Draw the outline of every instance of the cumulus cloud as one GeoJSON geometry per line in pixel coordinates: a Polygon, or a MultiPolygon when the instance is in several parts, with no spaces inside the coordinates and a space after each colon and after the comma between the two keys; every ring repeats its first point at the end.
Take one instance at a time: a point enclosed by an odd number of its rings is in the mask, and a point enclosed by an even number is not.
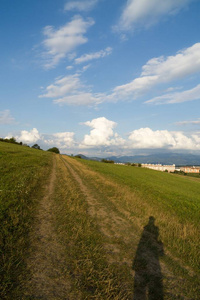
{"type": "Polygon", "coordinates": [[[159,130],[153,131],[152,129],[148,128],[140,128],[140,129],[132,131],[129,136],[130,146],[134,149],[165,149],[174,150],[178,149],[191,150],[199,150],[200,144],[200,138],[198,134],[194,134],[189,137],[184,134],[181,132],[172,132],[165,130],[159,130]]]}
{"type": "Polygon", "coordinates": [[[63,8],[67,11],[75,11],[73,10],[78,11],[76,10],[81,11],[88,11],[94,8],[95,5],[97,4],[98,0],[84,0],[80,1],[69,1],[65,4],[65,8],[63,8]]]}
{"type": "Polygon", "coordinates": [[[38,96],[41,98],[54,98],[54,103],[62,105],[68,104],[69,105],[95,105],[100,103],[104,101],[104,94],[92,93],[90,92],[88,87],[82,83],[80,78],[81,74],[80,73],[76,73],[76,74],[63,77],[63,78],[56,79],[54,83],[46,87],[46,92],[42,95],[38,96]]]}
{"type": "Polygon", "coordinates": [[[74,139],[74,133],[72,132],[59,132],[61,133],[57,133],[53,134],[47,138],[45,138],[43,139],[44,143],[50,146],[55,146],[59,148],[60,149],[66,149],[74,147],[75,144],[74,139]]]}
{"type": "Polygon", "coordinates": [[[89,135],[85,135],[84,139],[80,146],[81,148],[88,147],[90,148],[104,146],[102,147],[114,146],[118,146],[123,145],[125,141],[116,133],[114,133],[114,129],[117,125],[118,124],[114,122],[109,120],[104,117],[99,117],[101,118],[93,119],[92,121],[88,121],[84,123],[83,124],[92,128],[89,135]]]}
{"type": "Polygon", "coordinates": [[[8,110],[0,111],[0,124],[9,125],[7,124],[12,124],[15,120],[12,116],[10,110],[6,109],[8,110]]]}
{"type": "Polygon", "coordinates": [[[86,54],[85,54],[80,57],[75,59],[75,63],[78,64],[90,61],[96,59],[102,58],[111,54],[112,52],[112,48],[110,47],[108,47],[104,50],[100,50],[102,51],[86,54]]]}
{"type": "Polygon", "coordinates": [[[25,143],[34,143],[41,139],[41,136],[36,128],[33,128],[33,129],[29,131],[23,130],[21,132],[19,136],[16,136],[16,139],[19,141],[21,141],[25,143]]]}
{"type": "Polygon", "coordinates": [[[173,93],[169,93],[158,97],[155,97],[145,102],[145,103],[156,104],[167,104],[180,103],[189,101],[198,100],[200,99],[200,84],[195,87],[195,88],[188,90],[180,92],[173,93]]]}
{"type": "Polygon", "coordinates": [[[126,31],[131,29],[134,30],[138,28],[146,28],[158,22],[162,18],[167,15],[173,15],[177,13],[191,2],[195,0],[167,0],[163,1],[157,0],[127,0],[126,5],[122,13],[117,29],[122,31],[126,31]]]}
{"type": "Polygon", "coordinates": [[[113,92],[113,97],[125,97],[130,96],[136,97],[150,89],[156,85],[161,83],[165,83],[181,79],[190,75],[200,72],[200,43],[197,43],[192,46],[183,50],[179,51],[176,55],[172,56],[164,57],[163,56],[151,59],[142,67],[142,71],[141,76],[135,79],[129,83],[116,87],[113,92]]]}
{"type": "Polygon", "coordinates": [[[48,69],[55,67],[59,63],[61,59],[65,58],[69,54],[70,54],[79,46],[83,44],[87,43],[88,39],[84,36],[88,28],[94,24],[94,21],[90,18],[85,20],[80,16],[75,16],[70,22],[56,30],[53,26],[46,26],[43,31],[44,36],[46,37],[43,42],[43,47],[45,48],[45,52],[43,54],[46,62],[44,67],[48,69]]]}
{"type": "MultiPolygon", "coordinates": [[[[38,129],[34,128],[30,131],[22,130],[19,135],[15,136],[17,141],[22,141],[23,143],[32,144],[37,142],[44,146],[44,145],[50,147],[55,146],[59,148],[60,149],[64,149],[73,148],[75,145],[74,136],[74,132],[60,132],[52,134],[45,134],[39,133],[38,129]]],[[[10,137],[13,136],[12,134],[10,137]]]]}

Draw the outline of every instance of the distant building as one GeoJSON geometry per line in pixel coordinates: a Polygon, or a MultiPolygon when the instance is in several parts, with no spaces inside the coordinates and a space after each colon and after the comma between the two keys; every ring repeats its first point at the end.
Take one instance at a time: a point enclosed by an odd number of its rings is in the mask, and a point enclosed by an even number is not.
{"type": "Polygon", "coordinates": [[[200,167],[190,166],[182,166],[184,167],[180,167],[180,170],[186,173],[196,173],[196,174],[200,173],[200,167]]]}
{"type": "Polygon", "coordinates": [[[155,164],[142,164],[142,167],[151,169],[159,171],[163,171],[164,173],[164,171],[173,172],[175,171],[175,164],[171,165],[167,165],[155,164]]]}

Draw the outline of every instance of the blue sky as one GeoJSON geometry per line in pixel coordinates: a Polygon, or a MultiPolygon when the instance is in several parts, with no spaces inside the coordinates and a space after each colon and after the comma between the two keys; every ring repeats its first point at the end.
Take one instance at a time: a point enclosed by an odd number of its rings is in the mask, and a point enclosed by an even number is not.
{"type": "Polygon", "coordinates": [[[1,81],[0,98],[0,137],[14,137],[18,140],[31,145],[38,143],[44,150],[54,146],[58,146],[63,154],[80,153],[99,156],[141,154],[164,151],[200,153],[200,18],[200,0],[120,0],[45,0],[22,0],[18,1],[2,0],[0,4],[0,77],[1,81]]]}

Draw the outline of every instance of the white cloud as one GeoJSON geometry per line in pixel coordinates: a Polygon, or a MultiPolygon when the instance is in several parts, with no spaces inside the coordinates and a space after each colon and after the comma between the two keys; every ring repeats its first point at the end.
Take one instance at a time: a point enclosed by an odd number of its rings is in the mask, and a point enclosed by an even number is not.
{"type": "MultiPolygon", "coordinates": [[[[29,131],[23,130],[22,130],[19,135],[15,136],[17,141],[22,141],[23,143],[32,144],[37,142],[38,143],[43,146],[45,145],[46,146],[50,147],[54,146],[63,149],[73,148],[75,145],[74,137],[74,133],[72,132],[60,132],[52,134],[42,134],[35,128],[29,131]]],[[[9,137],[10,137],[14,135],[10,135],[9,137]]]]}
{"type": "Polygon", "coordinates": [[[181,132],[172,132],[165,130],[159,130],[153,131],[152,129],[148,128],[140,128],[140,129],[132,131],[129,136],[129,139],[131,143],[130,146],[134,149],[162,149],[160,148],[174,150],[178,149],[191,150],[199,150],[200,144],[200,138],[198,134],[190,135],[192,136],[188,137],[181,132]]]}
{"type": "Polygon", "coordinates": [[[112,52],[112,48],[110,47],[108,47],[104,50],[100,50],[102,51],[86,54],[85,54],[80,57],[75,59],[75,63],[78,64],[90,61],[96,59],[102,58],[111,54],[112,52]]]}
{"type": "Polygon", "coordinates": [[[8,110],[0,111],[0,124],[4,124],[6,125],[14,123],[15,120],[12,116],[10,110],[6,109],[8,110]]]}
{"type": "MultiPolygon", "coordinates": [[[[193,74],[200,72],[200,43],[197,43],[192,46],[181,51],[177,52],[177,54],[173,56],[155,58],[151,59],[142,67],[142,71],[140,77],[136,78],[129,83],[115,87],[111,93],[106,93],[96,94],[92,92],[88,86],[81,82],[80,77],[82,72],[90,66],[85,66],[82,71],[73,75],[66,76],[62,78],[56,79],[54,84],[47,86],[46,91],[47,92],[39,97],[58,98],[53,100],[55,103],[64,104],[87,105],[98,104],[104,102],[112,102],[120,100],[135,99],[150,90],[156,85],[178,80],[193,74]]],[[[196,87],[190,90],[182,92],[170,93],[149,100],[148,103],[171,103],[189,101],[199,99],[198,96],[200,89],[200,85],[197,85],[196,87]]]]}
{"type": "Polygon", "coordinates": [[[197,120],[183,121],[177,122],[174,124],[179,125],[186,125],[190,124],[195,125],[199,125],[200,123],[200,118],[197,120]]]}
{"type": "Polygon", "coordinates": [[[66,69],[68,70],[72,70],[73,68],[73,66],[67,66],[66,69]]]}
{"type": "Polygon", "coordinates": [[[70,95],[54,100],[55,105],[56,104],[65,105],[98,105],[99,103],[103,102],[103,96],[102,98],[101,94],[93,94],[89,92],[77,92],[76,94],[70,95]]]}
{"type": "Polygon", "coordinates": [[[75,144],[74,139],[74,133],[72,132],[59,132],[61,133],[57,133],[53,134],[46,139],[45,137],[44,139],[44,143],[50,146],[55,146],[59,148],[59,149],[63,149],[70,148],[74,147],[75,144]]]}
{"type": "Polygon", "coordinates": [[[200,84],[195,87],[195,88],[188,90],[180,92],[173,93],[169,93],[158,97],[155,97],[145,102],[145,103],[156,104],[168,104],[179,103],[196,100],[200,100],[200,84]]]}
{"type": "Polygon", "coordinates": [[[181,51],[177,52],[177,54],[173,56],[163,57],[163,56],[156,58],[150,59],[142,68],[142,72],[140,77],[136,78],[132,81],[130,83],[118,86],[114,89],[113,97],[125,97],[130,96],[136,97],[150,89],[155,85],[181,79],[195,73],[200,72],[200,43],[197,43],[192,46],[181,51]]]}
{"type": "Polygon", "coordinates": [[[104,94],[91,93],[88,87],[81,82],[80,78],[81,74],[80,73],[76,73],[76,74],[63,77],[63,78],[56,79],[54,84],[47,86],[46,91],[44,94],[39,96],[41,98],[55,98],[54,103],[62,105],[96,105],[104,101],[104,94]]]}
{"type": "Polygon", "coordinates": [[[157,0],[127,0],[127,2],[120,19],[119,24],[117,27],[118,30],[124,31],[132,29],[134,30],[138,28],[146,28],[158,22],[162,18],[167,15],[173,15],[179,12],[183,8],[187,6],[191,2],[195,0],[163,0],[165,1],[157,0]]]}
{"type": "Polygon", "coordinates": [[[76,10],[81,11],[88,11],[92,9],[93,9],[93,7],[97,4],[98,0],[83,0],[81,1],[69,1],[65,4],[65,8],[64,9],[68,11],[72,11],[76,10]]]}
{"type": "Polygon", "coordinates": [[[19,141],[21,141],[25,143],[34,143],[39,140],[41,139],[41,137],[37,129],[35,128],[33,128],[33,129],[29,131],[23,130],[21,132],[19,136],[16,136],[16,139],[19,141]]]}
{"type": "Polygon", "coordinates": [[[91,67],[91,64],[90,64],[83,66],[82,71],[84,72],[91,67]]]}
{"type": "Polygon", "coordinates": [[[109,120],[104,117],[99,117],[101,118],[93,119],[92,121],[88,121],[83,124],[92,128],[89,135],[85,135],[84,139],[80,146],[80,148],[89,147],[89,148],[98,147],[118,146],[123,145],[125,141],[116,133],[114,133],[114,129],[117,125],[118,124],[114,122],[109,120]]]}
{"type": "Polygon", "coordinates": [[[75,16],[72,21],[61,27],[57,30],[52,26],[46,26],[43,31],[44,36],[46,37],[43,42],[43,45],[46,51],[43,54],[46,61],[45,68],[49,69],[55,67],[59,63],[61,59],[65,58],[69,54],[70,54],[79,46],[86,43],[88,40],[84,35],[87,31],[88,28],[94,24],[94,21],[91,19],[84,20],[81,16],[75,16]]]}
{"type": "Polygon", "coordinates": [[[66,95],[67,94],[76,92],[76,91],[82,87],[82,85],[79,76],[81,75],[79,74],[76,74],[67,76],[60,78],[55,80],[55,83],[50,85],[46,87],[46,93],[38,97],[43,98],[55,98],[66,95]]]}

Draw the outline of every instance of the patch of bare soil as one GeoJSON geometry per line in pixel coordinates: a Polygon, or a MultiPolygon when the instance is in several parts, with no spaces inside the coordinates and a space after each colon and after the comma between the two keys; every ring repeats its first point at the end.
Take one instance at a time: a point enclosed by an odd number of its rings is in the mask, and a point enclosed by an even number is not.
{"type": "Polygon", "coordinates": [[[27,262],[27,266],[29,274],[25,288],[25,295],[24,299],[46,299],[51,300],[60,299],[69,299],[68,296],[70,288],[70,284],[66,274],[64,273],[63,268],[65,263],[63,246],[59,243],[57,235],[55,231],[53,220],[54,220],[54,209],[53,196],[56,177],[56,160],[54,160],[52,172],[48,186],[46,188],[46,196],[41,200],[35,222],[35,226],[32,231],[31,238],[32,241],[30,255],[27,262]]]}

